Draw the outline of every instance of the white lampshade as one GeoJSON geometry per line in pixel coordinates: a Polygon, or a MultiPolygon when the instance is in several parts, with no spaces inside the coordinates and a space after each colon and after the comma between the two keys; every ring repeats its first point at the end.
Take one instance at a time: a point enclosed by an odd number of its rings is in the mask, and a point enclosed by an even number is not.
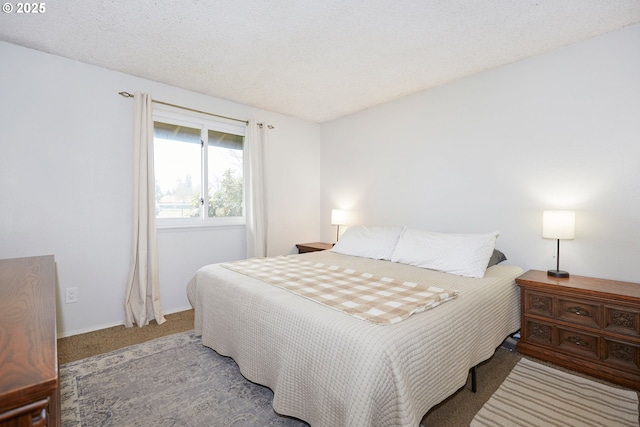
{"type": "Polygon", "coordinates": [[[346,225],[347,221],[347,212],[343,210],[339,209],[332,209],[331,216],[331,224],[334,225],[346,225]]]}
{"type": "Polygon", "coordinates": [[[543,211],[543,238],[570,240],[575,238],[575,211],[553,210],[548,211],[543,211]]]}

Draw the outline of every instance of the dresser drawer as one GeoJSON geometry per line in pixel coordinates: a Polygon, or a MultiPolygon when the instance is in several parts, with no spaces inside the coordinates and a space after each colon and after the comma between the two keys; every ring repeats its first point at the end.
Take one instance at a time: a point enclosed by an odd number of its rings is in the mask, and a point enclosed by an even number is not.
{"type": "Polygon", "coordinates": [[[581,331],[562,328],[558,328],[557,333],[557,347],[563,351],[572,353],[584,357],[596,360],[600,358],[599,355],[600,342],[601,338],[599,335],[594,335],[581,331]]]}
{"type": "Polygon", "coordinates": [[[640,373],[640,344],[637,344],[605,338],[604,341],[604,353],[603,358],[606,363],[628,369],[636,373],[640,373]]]}
{"type": "Polygon", "coordinates": [[[552,295],[524,290],[524,307],[522,307],[524,314],[528,314],[552,318],[554,317],[554,298],[552,295]]]}
{"type": "Polygon", "coordinates": [[[630,336],[631,337],[640,337],[640,310],[631,308],[608,305],[604,305],[604,329],[613,332],[630,336]]]}
{"type": "Polygon", "coordinates": [[[550,324],[526,318],[522,328],[522,334],[527,341],[548,346],[553,346],[553,326],[550,324]]]}
{"type": "Polygon", "coordinates": [[[557,304],[558,308],[557,319],[575,324],[598,328],[600,327],[601,311],[601,305],[599,304],[583,300],[563,298],[558,298],[557,304]]]}
{"type": "Polygon", "coordinates": [[[25,405],[5,412],[0,413],[0,426],[15,427],[21,426],[38,427],[47,427],[49,423],[48,411],[50,407],[50,398],[47,398],[34,402],[25,405]]]}

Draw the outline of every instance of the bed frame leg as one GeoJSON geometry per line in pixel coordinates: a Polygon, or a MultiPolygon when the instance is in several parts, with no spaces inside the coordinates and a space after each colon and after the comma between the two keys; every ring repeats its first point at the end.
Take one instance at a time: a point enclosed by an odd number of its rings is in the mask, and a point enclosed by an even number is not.
{"type": "Polygon", "coordinates": [[[473,393],[476,393],[477,389],[477,366],[478,365],[474,366],[470,369],[471,381],[471,389],[473,393]]]}

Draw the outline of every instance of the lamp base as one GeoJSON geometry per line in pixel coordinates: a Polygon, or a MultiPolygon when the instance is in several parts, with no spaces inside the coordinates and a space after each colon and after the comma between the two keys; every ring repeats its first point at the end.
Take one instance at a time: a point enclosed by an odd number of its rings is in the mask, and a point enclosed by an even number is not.
{"type": "Polygon", "coordinates": [[[570,276],[568,272],[567,271],[557,270],[548,270],[547,273],[548,276],[559,278],[567,278],[570,276]]]}

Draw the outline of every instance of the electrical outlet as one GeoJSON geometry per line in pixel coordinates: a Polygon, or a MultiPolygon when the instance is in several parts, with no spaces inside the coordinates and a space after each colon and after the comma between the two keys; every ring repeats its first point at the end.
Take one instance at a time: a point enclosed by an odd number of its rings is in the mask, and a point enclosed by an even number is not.
{"type": "Polygon", "coordinates": [[[66,288],[65,291],[65,303],[74,303],[78,302],[78,290],[77,286],[72,288],[66,288]]]}

